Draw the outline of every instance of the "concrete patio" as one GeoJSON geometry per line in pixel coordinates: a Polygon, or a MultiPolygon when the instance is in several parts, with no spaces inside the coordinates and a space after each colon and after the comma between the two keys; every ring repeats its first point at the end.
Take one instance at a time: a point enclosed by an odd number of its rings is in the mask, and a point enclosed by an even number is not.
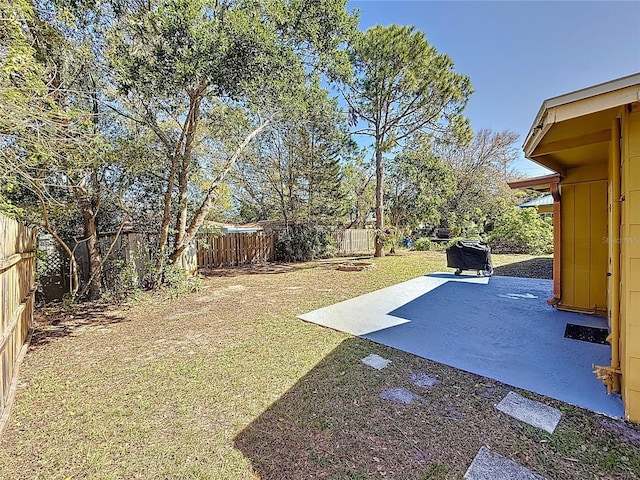
{"type": "Polygon", "coordinates": [[[610,361],[610,346],[564,338],[566,323],[607,329],[607,321],[604,317],[558,311],[546,305],[545,300],[551,296],[552,282],[547,280],[507,277],[482,278],[473,276],[456,276],[446,273],[434,273],[299,316],[304,320],[349,333],[432,360],[613,417],[624,417],[623,405],[619,395],[607,395],[605,387],[592,372],[592,364],[607,365],[610,361]]]}

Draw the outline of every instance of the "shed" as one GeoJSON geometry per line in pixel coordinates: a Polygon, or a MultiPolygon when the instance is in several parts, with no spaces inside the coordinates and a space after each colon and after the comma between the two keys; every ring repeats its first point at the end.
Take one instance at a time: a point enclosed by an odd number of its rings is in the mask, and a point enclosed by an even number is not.
{"type": "Polygon", "coordinates": [[[608,317],[610,332],[608,340],[611,345],[611,365],[596,366],[595,373],[604,381],[608,389],[622,393],[627,418],[640,423],[640,73],[639,73],[556,97],[544,101],[527,136],[523,147],[526,157],[557,173],[555,180],[548,181],[551,176],[530,180],[531,185],[541,185],[550,190],[554,200],[554,294],[549,303],[562,310],[604,314],[608,317]]]}

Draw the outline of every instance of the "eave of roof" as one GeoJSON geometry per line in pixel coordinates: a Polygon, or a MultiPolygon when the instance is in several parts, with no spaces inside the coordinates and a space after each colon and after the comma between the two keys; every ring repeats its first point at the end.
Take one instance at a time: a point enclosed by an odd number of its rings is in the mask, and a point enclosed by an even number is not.
{"type": "Polygon", "coordinates": [[[549,191],[551,184],[555,184],[559,183],[561,178],[559,174],[552,174],[548,175],[510,182],[507,183],[511,189],[531,189],[541,191],[549,191]]]}
{"type": "Polygon", "coordinates": [[[632,102],[640,100],[640,72],[631,75],[582,89],[545,100],[542,105],[525,139],[523,149],[526,157],[530,159],[533,152],[552,125],[559,121],[577,117],[632,102]],[[563,115],[559,115],[558,109],[572,104],[585,103],[600,96],[602,101],[587,106],[583,109],[576,108],[571,112],[566,111],[563,115]]]}

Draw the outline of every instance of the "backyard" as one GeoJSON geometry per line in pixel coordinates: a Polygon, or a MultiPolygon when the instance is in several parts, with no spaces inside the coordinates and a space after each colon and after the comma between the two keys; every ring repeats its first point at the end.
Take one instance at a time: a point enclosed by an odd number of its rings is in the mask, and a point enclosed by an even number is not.
{"type": "MultiPolygon", "coordinates": [[[[39,311],[31,346],[20,371],[17,394],[11,417],[0,444],[0,477],[4,479],[33,478],[49,479],[178,478],[229,479],[353,479],[386,478],[415,480],[461,478],[481,446],[486,446],[549,479],[632,479],[640,477],[640,428],[523,391],[518,393],[560,409],[564,415],[553,436],[498,412],[494,406],[512,387],[298,319],[298,315],[431,272],[446,270],[444,252],[406,252],[367,261],[375,265],[363,271],[338,271],[336,260],[211,271],[196,293],[175,297],[153,293],[121,305],[93,304],[63,311],[51,307],[39,311]],[[382,389],[410,385],[408,377],[419,372],[438,378],[438,385],[420,393],[427,401],[403,405],[380,399],[382,389]],[[373,370],[359,360],[373,352],[393,361],[384,371],[373,370]]],[[[520,255],[493,255],[497,274],[549,278],[551,258],[520,255]]]]}

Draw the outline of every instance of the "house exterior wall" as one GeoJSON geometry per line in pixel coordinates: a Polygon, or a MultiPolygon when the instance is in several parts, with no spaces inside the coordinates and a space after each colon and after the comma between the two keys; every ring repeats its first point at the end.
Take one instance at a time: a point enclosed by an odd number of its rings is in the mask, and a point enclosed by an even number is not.
{"type": "Polygon", "coordinates": [[[562,225],[557,231],[556,247],[561,251],[558,265],[554,270],[554,297],[551,303],[559,308],[593,311],[594,303],[609,319],[611,350],[611,365],[595,366],[595,372],[611,392],[621,390],[627,419],[640,423],[640,74],[635,74],[564,95],[546,100],[535,119],[523,146],[526,157],[560,174],[561,214],[556,215],[562,225]]]}
{"type": "Polygon", "coordinates": [[[562,294],[559,309],[606,312],[606,304],[608,249],[606,241],[607,235],[607,170],[608,158],[603,158],[602,164],[569,169],[561,184],[562,207],[561,212],[561,276],[562,294]]]}
{"type": "Polygon", "coordinates": [[[620,339],[622,382],[622,391],[627,418],[640,423],[640,103],[635,103],[631,109],[624,109],[622,115],[622,192],[623,196],[621,220],[621,284],[620,307],[620,339]]]}

